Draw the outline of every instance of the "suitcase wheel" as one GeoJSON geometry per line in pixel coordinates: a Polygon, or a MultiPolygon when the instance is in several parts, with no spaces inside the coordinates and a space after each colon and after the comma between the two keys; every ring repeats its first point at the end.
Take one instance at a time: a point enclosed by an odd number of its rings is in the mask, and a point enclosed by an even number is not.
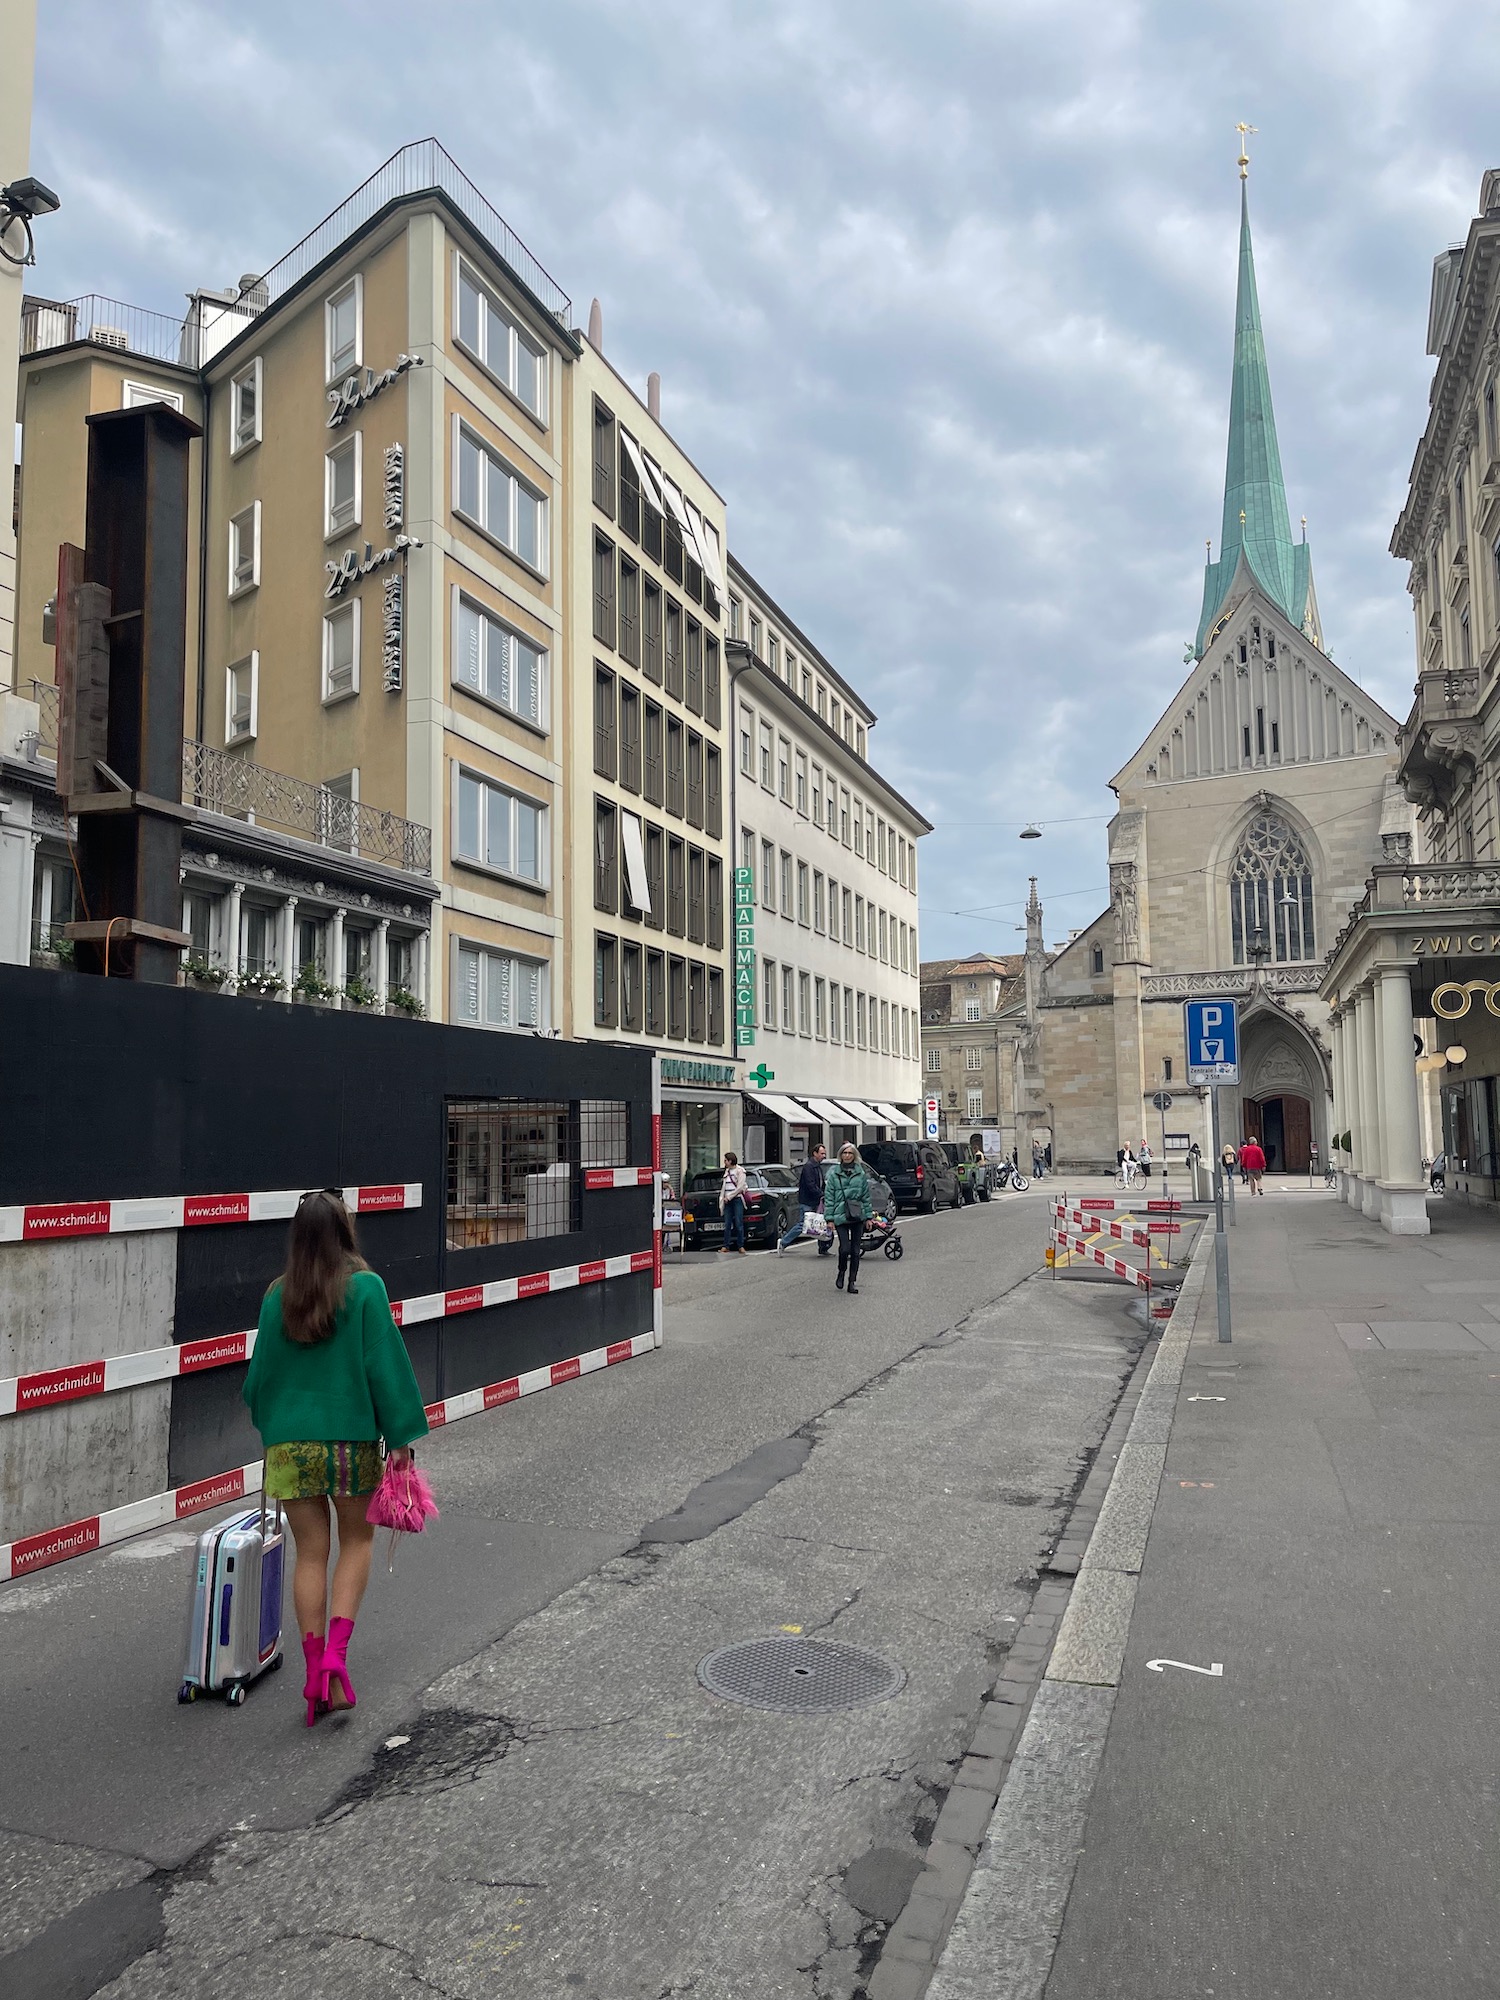
{"type": "Polygon", "coordinates": [[[285,1655],[279,1651],[268,1663],[265,1670],[269,1672],[279,1671],[284,1663],[285,1655]]]}
{"type": "Polygon", "coordinates": [[[238,1706],[244,1703],[246,1695],[244,1683],[235,1682],[230,1684],[226,1690],[225,1699],[229,1706],[238,1706]]]}
{"type": "Polygon", "coordinates": [[[198,1695],[198,1688],[195,1683],[185,1680],[179,1687],[177,1698],[179,1704],[187,1704],[196,1700],[198,1695]]]}

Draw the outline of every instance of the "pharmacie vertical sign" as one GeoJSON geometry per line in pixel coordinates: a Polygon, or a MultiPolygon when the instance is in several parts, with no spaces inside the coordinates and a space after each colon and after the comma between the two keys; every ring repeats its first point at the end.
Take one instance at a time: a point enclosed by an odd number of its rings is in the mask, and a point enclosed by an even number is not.
{"type": "Polygon", "coordinates": [[[734,872],[735,903],[735,1047],[749,1047],[755,1043],[756,1009],[756,958],[754,942],[755,885],[753,868],[737,867],[734,872]]]}

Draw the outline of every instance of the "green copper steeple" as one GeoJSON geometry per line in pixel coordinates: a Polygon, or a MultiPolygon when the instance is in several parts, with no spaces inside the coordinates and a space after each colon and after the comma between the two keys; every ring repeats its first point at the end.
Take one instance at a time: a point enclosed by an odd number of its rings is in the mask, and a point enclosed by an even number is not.
{"type": "Polygon", "coordinates": [[[1320,644],[1311,585],[1310,556],[1306,543],[1292,540],[1259,308],[1246,195],[1243,180],[1233,368],[1223,515],[1218,560],[1206,564],[1203,605],[1194,653],[1201,658],[1243,563],[1250,580],[1299,628],[1320,644]]]}

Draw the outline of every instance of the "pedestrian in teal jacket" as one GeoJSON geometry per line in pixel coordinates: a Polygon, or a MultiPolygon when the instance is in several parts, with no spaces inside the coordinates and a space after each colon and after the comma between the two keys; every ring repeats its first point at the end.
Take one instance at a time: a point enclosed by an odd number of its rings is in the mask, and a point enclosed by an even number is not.
{"type": "Polygon", "coordinates": [[[297,1550],[292,1593],[307,1667],[305,1694],[309,1727],[330,1708],[353,1707],[357,1701],[347,1670],[347,1645],[369,1576],[374,1529],[366,1517],[369,1498],[381,1478],[380,1439],[399,1465],[410,1461],[409,1444],[429,1430],[422,1398],[383,1283],[360,1256],[349,1214],[337,1193],[323,1189],[303,1197],[291,1226],[285,1271],[265,1295],[243,1394],[265,1447],[264,1493],[283,1502],[297,1550]],[[339,1547],[329,1612],[330,1501],[338,1522],[339,1547]]]}
{"type": "Polygon", "coordinates": [[[839,1241],[839,1262],[835,1288],[845,1289],[847,1276],[847,1295],[856,1294],[863,1230],[872,1213],[873,1191],[868,1172],[854,1145],[846,1143],[824,1181],[824,1213],[836,1229],[839,1241]]]}

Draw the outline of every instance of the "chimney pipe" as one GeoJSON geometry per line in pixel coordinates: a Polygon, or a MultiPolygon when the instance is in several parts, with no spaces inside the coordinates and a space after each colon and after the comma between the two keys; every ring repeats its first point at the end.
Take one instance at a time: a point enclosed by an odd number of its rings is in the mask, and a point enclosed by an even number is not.
{"type": "Polygon", "coordinates": [[[653,371],[647,377],[647,403],[648,411],[652,419],[659,423],[661,415],[660,400],[661,378],[658,372],[653,371]]]}
{"type": "Polygon", "coordinates": [[[589,312],[587,337],[590,345],[601,355],[603,351],[602,310],[600,301],[597,297],[592,299],[589,312]]]}

